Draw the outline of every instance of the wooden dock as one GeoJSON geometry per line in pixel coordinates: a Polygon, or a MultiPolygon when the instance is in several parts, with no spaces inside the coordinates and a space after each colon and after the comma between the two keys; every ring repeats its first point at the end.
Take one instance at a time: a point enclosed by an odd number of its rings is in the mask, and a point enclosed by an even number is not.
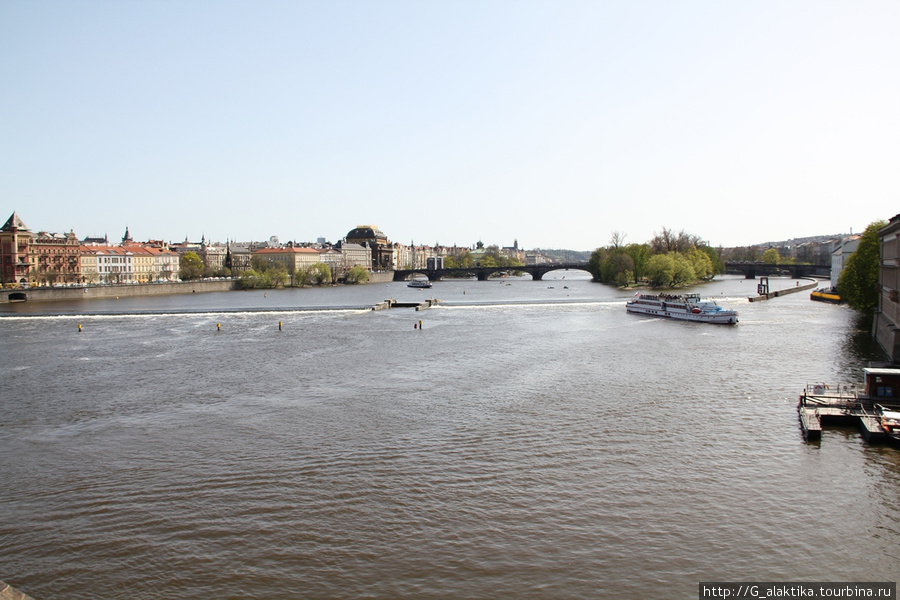
{"type": "Polygon", "coordinates": [[[823,386],[816,386],[813,390],[811,386],[800,397],[798,405],[798,419],[803,437],[808,441],[816,441],[821,439],[823,426],[857,426],[864,440],[871,444],[883,444],[889,442],[898,442],[897,437],[889,435],[883,428],[876,412],[874,399],[858,394],[855,388],[843,388],[839,386],[835,389],[827,389],[823,386]]]}

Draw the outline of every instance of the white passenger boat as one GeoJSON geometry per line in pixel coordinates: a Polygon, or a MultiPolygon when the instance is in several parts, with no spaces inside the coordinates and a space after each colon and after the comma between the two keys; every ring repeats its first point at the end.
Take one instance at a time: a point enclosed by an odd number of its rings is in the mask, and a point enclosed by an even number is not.
{"type": "Polygon", "coordinates": [[[431,288],[433,283],[427,279],[413,279],[408,283],[408,287],[424,289],[431,288]]]}
{"type": "Polygon", "coordinates": [[[655,295],[637,293],[626,305],[626,312],[644,314],[691,321],[724,324],[736,324],[738,320],[738,313],[733,310],[722,309],[716,302],[709,300],[701,300],[699,294],[669,295],[665,294],[655,295]]]}

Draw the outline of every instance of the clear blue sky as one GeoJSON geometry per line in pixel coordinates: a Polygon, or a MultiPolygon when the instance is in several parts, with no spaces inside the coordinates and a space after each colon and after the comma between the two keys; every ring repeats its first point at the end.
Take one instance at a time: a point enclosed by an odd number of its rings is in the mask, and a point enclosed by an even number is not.
{"type": "Polygon", "coordinates": [[[645,1],[465,1],[104,1],[0,0],[0,210],[3,220],[15,210],[32,229],[120,238],[127,225],[136,239],[259,239],[337,240],[358,224],[377,224],[393,241],[469,245],[476,243],[590,249],[607,244],[613,230],[626,234],[626,242],[645,242],[663,227],[687,231],[724,247],[862,229],[870,222],[900,213],[900,1],[645,1]]]}

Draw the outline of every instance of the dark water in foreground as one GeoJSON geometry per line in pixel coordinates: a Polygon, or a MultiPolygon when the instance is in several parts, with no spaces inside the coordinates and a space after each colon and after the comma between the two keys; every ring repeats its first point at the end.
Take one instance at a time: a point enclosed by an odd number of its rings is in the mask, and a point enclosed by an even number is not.
{"type": "Polygon", "coordinates": [[[425,293],[392,283],[339,289],[238,293],[3,308],[19,315],[0,318],[0,578],[40,600],[79,598],[693,598],[700,580],[895,581],[900,569],[900,450],[865,446],[854,430],[827,430],[820,445],[804,444],[797,427],[795,400],[807,381],[856,381],[869,360],[881,358],[849,309],[811,302],[804,293],[748,304],[756,282],[727,278],[699,289],[741,312],[737,327],[675,322],[625,314],[625,293],[569,276],[565,281],[441,282],[425,293]],[[441,297],[449,304],[429,311],[290,311],[298,307],[361,306],[392,297],[403,299],[441,297]],[[192,311],[185,314],[60,315],[84,312],[192,311]]]}

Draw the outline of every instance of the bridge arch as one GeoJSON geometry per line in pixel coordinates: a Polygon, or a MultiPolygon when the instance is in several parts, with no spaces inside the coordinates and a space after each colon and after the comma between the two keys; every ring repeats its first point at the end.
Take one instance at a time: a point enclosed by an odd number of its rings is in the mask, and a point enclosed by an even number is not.
{"type": "Polygon", "coordinates": [[[485,281],[493,274],[513,271],[530,273],[534,281],[541,281],[546,273],[557,270],[576,270],[587,271],[587,262],[583,263],[549,263],[537,265],[505,266],[488,267],[478,266],[464,268],[418,269],[394,270],[393,281],[406,281],[418,274],[425,275],[431,281],[438,281],[445,277],[455,277],[474,276],[480,281],[485,281]]]}

